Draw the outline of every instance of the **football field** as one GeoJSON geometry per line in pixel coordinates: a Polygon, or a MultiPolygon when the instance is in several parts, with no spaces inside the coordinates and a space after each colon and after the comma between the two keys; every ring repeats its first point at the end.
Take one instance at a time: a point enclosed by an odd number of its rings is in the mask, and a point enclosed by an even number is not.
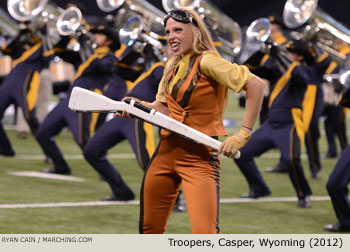
{"type": "MultiPolygon", "coordinates": [[[[108,153],[109,158],[136,194],[136,200],[124,203],[112,202],[103,202],[99,199],[112,194],[107,184],[101,180],[98,175],[90,165],[83,159],[82,152],[74,142],[70,133],[66,130],[55,138],[72,169],[72,176],[44,176],[40,171],[53,166],[45,163],[43,153],[31,134],[27,139],[17,139],[17,131],[8,126],[7,131],[16,153],[15,158],[8,158],[0,157],[0,233],[6,234],[138,234],[139,206],[139,192],[143,174],[127,141],[125,141],[111,149],[108,153]]],[[[334,166],[337,159],[322,159],[323,170],[321,179],[312,179],[304,148],[302,156],[304,171],[313,191],[312,208],[308,209],[298,208],[296,195],[289,178],[287,174],[274,174],[263,172],[266,168],[275,166],[279,159],[279,153],[273,149],[255,160],[272,192],[271,196],[257,200],[243,200],[239,198],[240,194],[248,192],[248,184],[233,161],[223,156],[221,158],[221,193],[220,216],[220,232],[224,234],[286,234],[323,233],[322,229],[324,225],[338,222],[325,187],[328,177],[334,166]]],[[[170,218],[166,233],[171,234],[191,233],[189,221],[187,213],[181,213],[173,212],[170,218]]],[[[231,95],[229,107],[224,117],[238,124],[227,127],[227,131],[230,136],[238,130],[244,110],[236,106],[237,100],[231,95]]],[[[325,154],[327,147],[322,123],[321,127],[322,135],[320,142],[321,156],[325,154]]]]}

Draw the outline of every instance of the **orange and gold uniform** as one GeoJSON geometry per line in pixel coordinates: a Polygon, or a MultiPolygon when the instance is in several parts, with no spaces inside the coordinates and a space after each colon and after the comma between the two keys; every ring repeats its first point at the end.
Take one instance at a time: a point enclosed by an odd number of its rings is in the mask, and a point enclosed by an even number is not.
{"type": "MultiPolygon", "coordinates": [[[[219,213],[220,177],[220,162],[218,152],[211,148],[191,141],[166,130],[162,129],[160,142],[157,149],[150,162],[144,176],[141,190],[140,233],[163,233],[166,228],[167,221],[172,210],[181,185],[184,192],[193,233],[218,233],[219,213]]],[[[254,75],[250,73],[247,67],[228,62],[215,53],[207,52],[201,54],[189,55],[182,58],[173,72],[163,77],[160,83],[156,100],[167,105],[170,112],[169,116],[195,129],[215,138],[226,135],[222,120],[226,94],[228,88],[238,93],[242,90],[244,86],[254,75]]],[[[166,67],[172,64],[171,58],[166,67]]]]}

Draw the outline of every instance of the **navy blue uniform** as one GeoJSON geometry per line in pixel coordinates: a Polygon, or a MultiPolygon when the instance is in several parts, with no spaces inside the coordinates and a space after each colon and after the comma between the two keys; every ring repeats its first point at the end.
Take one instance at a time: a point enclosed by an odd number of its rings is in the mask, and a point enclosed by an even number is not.
{"type": "MultiPolygon", "coordinates": [[[[322,85],[323,80],[323,76],[325,72],[332,60],[330,56],[327,56],[327,54],[322,54],[316,61],[316,63],[310,66],[311,72],[311,81],[308,88],[312,88],[316,91],[311,96],[305,99],[311,99],[312,104],[310,104],[313,108],[304,108],[305,113],[312,113],[310,122],[306,132],[305,141],[309,162],[309,167],[313,178],[319,178],[322,167],[318,142],[319,138],[320,138],[319,121],[324,109],[324,101],[322,85]]],[[[306,96],[308,96],[308,92],[307,90],[306,96]]]]}
{"type": "Polygon", "coordinates": [[[349,192],[348,187],[350,180],[350,146],[348,146],[343,152],[340,157],[333,170],[329,177],[326,187],[331,199],[335,212],[340,224],[343,228],[347,228],[350,232],[350,203],[348,193],[349,192]]]}
{"type": "MultiPolygon", "coordinates": [[[[123,200],[131,199],[135,196],[122,178],[120,174],[113,166],[106,157],[108,150],[117,144],[126,139],[128,140],[136,156],[138,162],[141,168],[145,169],[155,148],[154,145],[153,130],[151,125],[139,119],[132,120],[119,117],[115,117],[103,125],[97,131],[84,148],[84,155],[86,159],[103,178],[105,179],[112,189],[113,195],[116,199],[123,200]]],[[[157,92],[159,82],[163,74],[164,64],[159,62],[153,65],[150,70],[141,75],[136,81],[134,87],[128,92],[127,96],[134,97],[144,101],[153,101],[157,92]]],[[[118,83],[111,83],[110,87],[118,93],[118,86],[124,86],[120,79],[118,83]]]]}
{"type": "MultiPolygon", "coordinates": [[[[333,158],[337,156],[337,146],[335,140],[335,136],[337,136],[340,144],[341,152],[347,147],[348,143],[346,132],[346,114],[343,107],[338,104],[333,103],[329,104],[326,104],[322,115],[326,117],[324,123],[325,129],[328,145],[328,150],[326,156],[327,157],[333,158]]],[[[326,74],[335,74],[339,73],[340,68],[336,64],[335,62],[332,62],[326,71],[326,74]]],[[[334,91],[338,94],[342,92],[343,86],[336,81],[334,81],[329,85],[333,85],[334,91]]]]}
{"type": "MultiPolygon", "coordinates": [[[[115,54],[117,61],[113,70],[113,74],[107,89],[103,91],[103,95],[113,100],[118,101],[125,97],[128,92],[134,84],[134,82],[140,75],[144,71],[145,67],[145,63],[139,63],[138,60],[142,58],[142,55],[134,50],[132,46],[128,46],[122,45],[119,50],[116,51],[115,54]]],[[[93,116],[94,131],[98,130],[105,121],[108,113],[94,113],[93,116]]],[[[140,62],[144,62],[143,58],[140,62]]]]}
{"type": "Polygon", "coordinates": [[[62,153],[56,143],[54,137],[61,132],[64,127],[68,127],[72,133],[77,144],[82,148],[86,143],[90,135],[90,125],[91,115],[84,113],[77,113],[73,112],[68,108],[68,104],[72,88],[79,87],[91,90],[98,90],[102,93],[103,88],[109,81],[112,75],[111,69],[117,59],[114,56],[107,47],[100,47],[95,49],[95,53],[79,66],[75,79],[70,89],[69,89],[67,97],[60,101],[58,105],[49,113],[36,133],[35,136],[46,155],[50,157],[54,164],[54,169],[57,171],[69,172],[70,170],[69,166],[65,160],[62,153]]]}
{"type": "MultiPolygon", "coordinates": [[[[349,191],[348,187],[350,182],[350,146],[347,146],[343,151],[341,155],[329,177],[326,187],[336,214],[337,220],[338,218],[338,223],[334,224],[330,224],[323,227],[323,231],[340,232],[350,232],[350,210],[349,191]]],[[[346,107],[350,107],[345,94],[347,93],[342,93],[342,98],[339,103],[346,107]]],[[[347,46],[344,50],[348,53],[349,48],[347,46]]],[[[348,90],[348,83],[344,90],[348,90]]],[[[336,71],[338,69],[333,69],[336,71]]],[[[341,109],[343,108],[339,106],[341,109]]]]}
{"type": "MultiPolygon", "coordinates": [[[[14,59],[13,63],[14,67],[13,68],[3,81],[0,91],[0,121],[2,120],[5,110],[12,104],[21,107],[32,132],[35,133],[39,125],[39,122],[35,114],[35,108],[40,81],[39,74],[42,69],[48,66],[48,63],[51,58],[50,55],[46,57],[44,55],[43,44],[41,40],[36,40],[36,42],[24,42],[20,39],[23,34],[19,34],[11,43],[1,49],[4,53],[9,55],[14,59]]],[[[0,154],[11,156],[15,154],[10,142],[4,130],[2,123],[0,123],[0,154]]]]}
{"type": "Polygon", "coordinates": [[[348,143],[346,132],[346,114],[344,110],[345,109],[338,105],[326,105],[323,113],[326,117],[324,123],[327,141],[328,143],[328,148],[327,152],[326,157],[331,158],[335,158],[338,153],[337,147],[335,139],[335,135],[338,138],[340,146],[340,154],[347,147],[348,143]]]}
{"type": "Polygon", "coordinates": [[[305,136],[305,131],[299,130],[298,124],[302,122],[301,115],[302,102],[310,74],[309,69],[305,66],[293,63],[284,75],[280,78],[271,94],[269,103],[270,107],[268,117],[261,127],[254,132],[246,145],[240,149],[241,153],[240,159],[234,159],[234,160],[248,181],[250,192],[261,192],[267,195],[270,191],[263,178],[254,160],[254,158],[273,148],[278,148],[281,153],[281,164],[288,170],[289,176],[295,189],[299,199],[303,199],[312,193],[304,174],[300,158],[301,140],[305,136]]]}

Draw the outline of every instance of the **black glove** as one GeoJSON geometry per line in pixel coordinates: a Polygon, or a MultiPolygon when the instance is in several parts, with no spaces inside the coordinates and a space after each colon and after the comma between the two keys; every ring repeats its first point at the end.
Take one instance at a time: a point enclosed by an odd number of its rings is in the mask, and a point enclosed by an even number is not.
{"type": "Polygon", "coordinates": [[[265,55],[266,54],[261,51],[258,51],[256,52],[249,57],[249,58],[242,64],[251,66],[255,67],[258,67],[260,64],[262,59],[265,55]]]}
{"type": "Polygon", "coordinates": [[[276,58],[280,56],[280,51],[279,47],[275,46],[276,45],[271,45],[270,50],[269,48],[269,53],[271,56],[276,58]]]}

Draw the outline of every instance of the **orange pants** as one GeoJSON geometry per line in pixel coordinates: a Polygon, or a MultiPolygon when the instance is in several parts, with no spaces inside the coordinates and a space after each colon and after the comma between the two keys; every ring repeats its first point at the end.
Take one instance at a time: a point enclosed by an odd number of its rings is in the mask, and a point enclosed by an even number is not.
{"type": "Polygon", "coordinates": [[[140,233],[164,233],[166,228],[167,222],[173,208],[181,185],[182,185],[185,197],[192,230],[192,233],[218,233],[219,211],[220,179],[220,162],[218,158],[217,151],[213,151],[210,147],[195,143],[173,134],[171,134],[168,138],[162,139],[146,170],[141,188],[140,221],[140,233]]]}

